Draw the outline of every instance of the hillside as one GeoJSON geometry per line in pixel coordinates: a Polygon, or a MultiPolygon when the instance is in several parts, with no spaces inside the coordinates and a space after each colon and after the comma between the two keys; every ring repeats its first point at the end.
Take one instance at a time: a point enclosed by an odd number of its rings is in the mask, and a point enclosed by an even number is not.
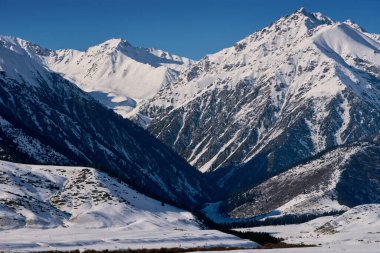
{"type": "Polygon", "coordinates": [[[202,230],[202,226],[191,213],[150,198],[132,189],[126,184],[92,168],[78,167],[27,165],[0,161],[0,233],[1,237],[0,246],[1,250],[23,252],[54,250],[93,249],[110,249],[180,247],[236,246],[241,247],[258,247],[255,243],[213,230],[202,230]]]}

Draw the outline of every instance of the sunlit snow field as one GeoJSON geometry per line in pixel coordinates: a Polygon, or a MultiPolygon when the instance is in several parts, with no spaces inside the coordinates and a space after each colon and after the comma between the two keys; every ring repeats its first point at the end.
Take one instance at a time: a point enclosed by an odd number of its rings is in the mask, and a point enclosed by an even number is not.
{"type": "Polygon", "coordinates": [[[0,232],[0,249],[8,251],[26,252],[33,251],[58,250],[91,249],[101,250],[104,249],[114,250],[121,249],[159,248],[163,247],[167,248],[182,247],[190,248],[195,247],[227,246],[246,247],[256,247],[255,243],[213,230],[135,230],[131,230],[126,227],[122,228],[85,229],[81,228],[29,229],[22,229],[3,231],[0,232]]]}
{"type": "MultiPolygon", "coordinates": [[[[361,252],[380,252],[380,204],[372,205],[364,205],[356,207],[339,216],[335,217],[331,216],[318,218],[306,223],[293,225],[275,226],[266,226],[247,229],[240,229],[245,231],[268,232],[275,236],[283,238],[289,243],[302,243],[315,245],[318,247],[291,249],[285,249],[265,250],[265,252],[303,252],[307,253],[332,252],[348,252],[352,253],[361,252]]],[[[233,252],[258,252],[261,250],[243,250],[233,252]]]]}

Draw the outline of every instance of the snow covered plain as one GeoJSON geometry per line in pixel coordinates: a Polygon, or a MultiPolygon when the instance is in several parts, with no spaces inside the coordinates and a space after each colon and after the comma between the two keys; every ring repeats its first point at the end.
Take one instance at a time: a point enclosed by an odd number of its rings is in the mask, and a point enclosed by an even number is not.
{"type": "Polygon", "coordinates": [[[131,230],[127,227],[116,227],[96,229],[78,228],[74,228],[37,229],[25,228],[23,229],[0,231],[0,249],[7,251],[27,252],[34,251],[59,250],[65,251],[78,249],[82,250],[89,249],[103,250],[101,249],[117,250],[121,249],[162,248],[162,247],[169,248],[181,247],[185,248],[221,246],[231,247],[231,246],[252,248],[257,245],[250,241],[243,240],[237,237],[219,232],[215,230],[172,230],[164,228],[161,230],[131,230]]]}
{"type": "Polygon", "coordinates": [[[157,201],[137,192],[126,185],[103,173],[91,168],[30,165],[26,165],[0,161],[0,250],[24,252],[48,250],[100,249],[153,248],[166,247],[233,246],[252,248],[258,246],[255,243],[213,230],[202,230],[201,226],[191,213],[157,201]]]}
{"type": "MultiPolygon", "coordinates": [[[[330,216],[318,218],[302,224],[275,226],[267,226],[244,229],[239,229],[245,231],[266,232],[270,233],[274,236],[284,238],[286,243],[300,243],[317,245],[319,247],[290,249],[280,249],[266,250],[264,251],[285,253],[296,252],[316,253],[325,252],[348,252],[352,253],[361,252],[380,252],[380,204],[369,204],[355,207],[343,214],[338,216],[330,216]]],[[[232,252],[260,252],[260,250],[240,250],[232,252]]]]}
{"type": "Polygon", "coordinates": [[[296,248],[274,249],[269,249],[263,250],[259,249],[245,250],[221,251],[199,251],[196,253],[219,253],[223,252],[236,253],[255,253],[260,252],[281,253],[326,253],[324,252],[331,253],[341,252],[354,253],[361,253],[366,252],[370,253],[374,252],[378,253],[379,252],[377,249],[373,250],[365,249],[367,248],[359,249],[337,249],[327,248],[315,247],[311,247],[309,248],[296,248]]]}

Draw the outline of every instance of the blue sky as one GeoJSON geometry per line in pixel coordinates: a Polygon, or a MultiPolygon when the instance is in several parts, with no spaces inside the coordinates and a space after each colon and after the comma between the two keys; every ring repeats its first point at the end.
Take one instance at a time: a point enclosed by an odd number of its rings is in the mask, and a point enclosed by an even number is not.
{"type": "Polygon", "coordinates": [[[232,45],[240,39],[303,6],[309,11],[319,11],[334,19],[343,21],[349,18],[353,20],[370,32],[380,33],[380,0],[190,0],[123,0],[33,0],[0,0],[0,34],[7,35],[13,35],[36,42],[45,47],[54,49],[63,48],[73,48],[82,50],[92,45],[100,43],[110,38],[124,38],[134,45],[164,49],[176,54],[198,59],[206,54],[215,52],[232,45]]]}

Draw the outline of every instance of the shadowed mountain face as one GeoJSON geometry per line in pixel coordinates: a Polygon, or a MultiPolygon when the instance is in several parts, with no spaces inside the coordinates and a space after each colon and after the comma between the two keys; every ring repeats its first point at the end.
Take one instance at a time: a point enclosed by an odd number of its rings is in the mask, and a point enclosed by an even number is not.
{"type": "Polygon", "coordinates": [[[341,176],[340,180],[336,187],[338,194],[338,201],[350,207],[367,203],[380,203],[380,142],[376,142],[376,144],[370,145],[362,151],[351,157],[350,161],[346,164],[341,176]]]}
{"type": "Polygon", "coordinates": [[[144,130],[128,120],[124,119],[105,107],[79,88],[59,75],[48,70],[21,48],[16,50],[12,43],[13,38],[4,37],[0,49],[0,151],[1,159],[47,164],[91,165],[117,176],[143,192],[147,194],[169,202],[176,203],[189,207],[208,200],[212,187],[201,177],[199,172],[174,152],[144,130]]]}
{"type": "Polygon", "coordinates": [[[364,142],[351,145],[342,146],[323,153],[309,160],[267,180],[256,186],[230,197],[220,205],[220,211],[226,213],[235,218],[245,218],[265,214],[277,209],[283,214],[299,214],[306,213],[321,214],[329,212],[342,211],[346,210],[351,207],[363,204],[380,202],[380,180],[379,175],[380,165],[380,147],[378,142],[375,141],[371,142],[364,142]]]}

